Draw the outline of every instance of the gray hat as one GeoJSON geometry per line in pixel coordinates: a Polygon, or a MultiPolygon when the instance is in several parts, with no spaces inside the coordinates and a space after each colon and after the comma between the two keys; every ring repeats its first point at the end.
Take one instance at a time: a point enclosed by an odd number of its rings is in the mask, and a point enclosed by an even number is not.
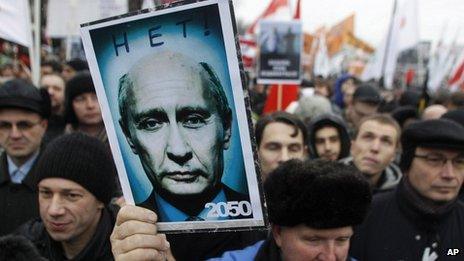
{"type": "Polygon", "coordinates": [[[41,115],[42,117],[46,118],[50,117],[51,109],[50,99],[48,93],[44,90],[43,92],[31,84],[24,80],[19,79],[15,79],[5,82],[0,88],[0,108],[17,108],[35,112],[41,115]]]}
{"type": "Polygon", "coordinates": [[[379,91],[374,87],[370,85],[366,84],[359,86],[355,91],[353,95],[353,101],[362,102],[373,104],[380,104],[381,100],[381,97],[379,91]]]}

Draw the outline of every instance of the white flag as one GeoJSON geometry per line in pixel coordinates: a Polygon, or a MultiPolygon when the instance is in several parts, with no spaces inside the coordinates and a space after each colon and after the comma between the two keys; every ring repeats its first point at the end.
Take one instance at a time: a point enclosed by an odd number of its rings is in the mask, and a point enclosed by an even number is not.
{"type": "Polygon", "coordinates": [[[32,36],[30,14],[29,0],[2,0],[0,3],[0,38],[28,47],[32,47],[32,36]]]}
{"type": "Polygon", "coordinates": [[[391,88],[396,67],[398,55],[405,50],[414,47],[419,41],[418,13],[417,0],[397,0],[395,11],[391,21],[392,23],[390,33],[386,35],[380,46],[377,49],[374,58],[370,61],[366,67],[365,72],[363,72],[362,79],[368,79],[373,78],[377,79],[384,75],[384,86],[387,88],[391,88]]]}
{"type": "Polygon", "coordinates": [[[315,75],[322,75],[324,78],[328,76],[330,72],[330,59],[328,55],[328,52],[326,42],[325,32],[322,32],[319,36],[319,43],[317,51],[315,55],[314,70],[313,68],[314,74],[315,75]]]}
{"type": "Polygon", "coordinates": [[[141,9],[153,8],[155,7],[154,2],[153,0],[143,0],[142,7],[141,9]]]}

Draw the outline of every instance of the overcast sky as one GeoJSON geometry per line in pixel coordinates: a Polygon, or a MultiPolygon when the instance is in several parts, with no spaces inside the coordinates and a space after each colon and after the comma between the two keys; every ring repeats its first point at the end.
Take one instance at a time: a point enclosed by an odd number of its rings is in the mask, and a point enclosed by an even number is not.
{"type": "MultiPolygon", "coordinates": [[[[380,43],[381,39],[386,33],[393,6],[393,0],[301,0],[302,4],[302,18],[304,31],[312,33],[317,28],[323,25],[330,26],[336,23],[354,12],[356,14],[355,19],[355,35],[375,46],[380,43]]],[[[459,44],[464,44],[464,0],[417,0],[419,7],[419,33],[421,40],[430,40],[437,41],[440,37],[443,28],[447,28],[445,31],[448,39],[452,39],[460,27],[459,40],[459,44]]],[[[250,24],[257,17],[261,14],[272,0],[234,0],[236,18],[250,24]]],[[[289,0],[294,7],[296,0],[289,0]]]]}

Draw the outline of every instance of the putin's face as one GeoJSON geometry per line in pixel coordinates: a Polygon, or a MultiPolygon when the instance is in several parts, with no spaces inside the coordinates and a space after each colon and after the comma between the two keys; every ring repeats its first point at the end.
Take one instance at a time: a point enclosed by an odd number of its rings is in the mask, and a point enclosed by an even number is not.
{"type": "Polygon", "coordinates": [[[208,83],[197,70],[186,66],[176,70],[161,69],[157,74],[149,73],[136,73],[133,82],[133,86],[128,96],[131,101],[127,121],[128,141],[134,153],[138,154],[145,171],[156,188],[177,195],[190,195],[199,194],[220,183],[223,169],[223,150],[228,148],[230,136],[230,128],[224,126],[216,105],[204,86],[208,83]]]}

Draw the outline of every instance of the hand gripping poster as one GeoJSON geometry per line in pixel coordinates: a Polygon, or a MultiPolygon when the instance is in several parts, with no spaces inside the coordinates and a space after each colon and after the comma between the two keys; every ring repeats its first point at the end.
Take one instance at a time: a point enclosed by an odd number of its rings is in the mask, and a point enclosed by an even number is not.
{"type": "Polygon", "coordinates": [[[210,0],[189,4],[144,10],[136,14],[130,14],[80,25],[86,55],[96,89],[113,155],[126,202],[156,211],[159,219],[158,230],[167,233],[250,229],[267,225],[260,179],[257,174],[256,159],[248,101],[243,90],[243,80],[231,1],[223,0],[210,0]]]}

